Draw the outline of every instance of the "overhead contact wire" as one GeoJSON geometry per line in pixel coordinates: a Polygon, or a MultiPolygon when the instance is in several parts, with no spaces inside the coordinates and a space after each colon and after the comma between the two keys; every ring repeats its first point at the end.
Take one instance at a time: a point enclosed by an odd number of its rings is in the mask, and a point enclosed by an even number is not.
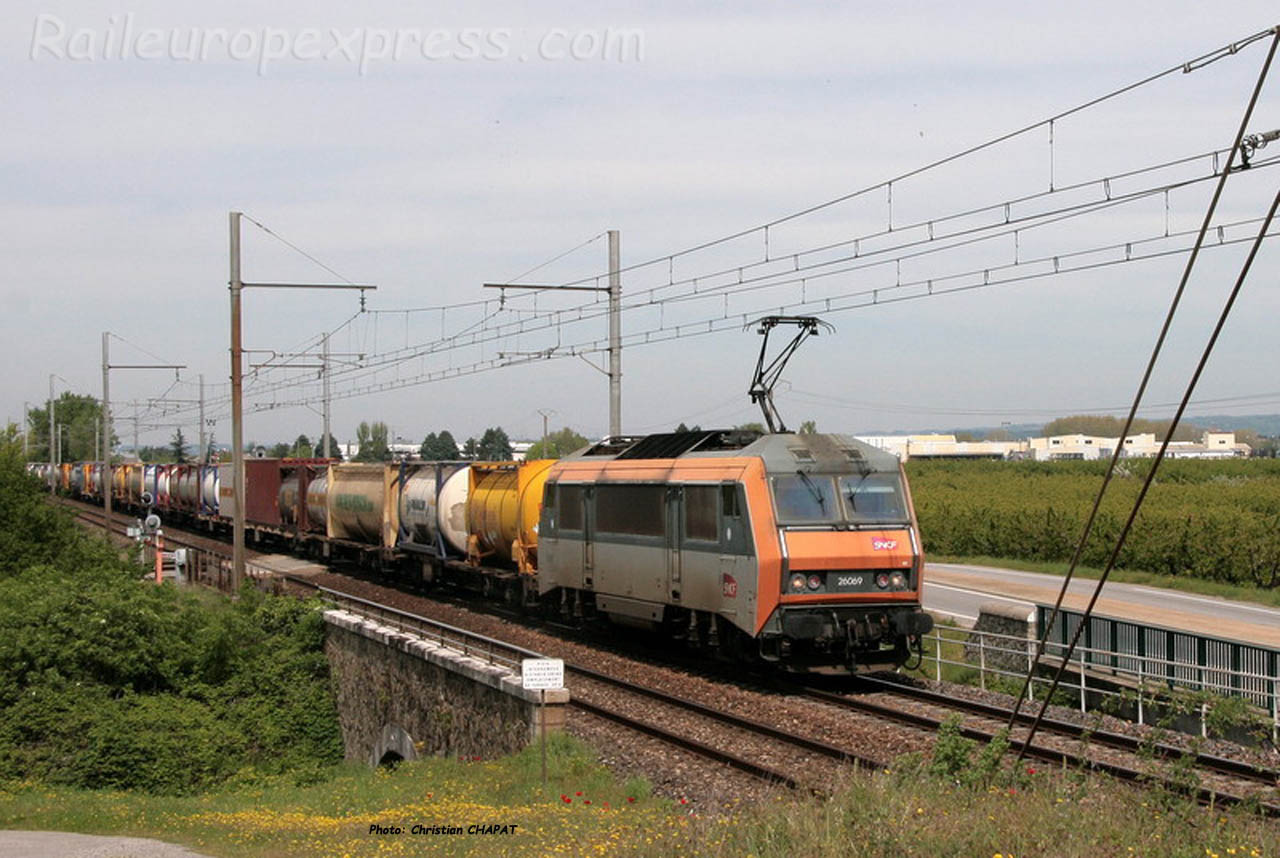
{"type": "MultiPolygon", "coordinates": [[[[1280,41],[1280,28],[1272,29],[1273,38],[1237,132],[1227,163],[1221,174],[1154,347],[1112,456],[1050,616],[1038,640],[1036,652],[1012,710],[1008,726],[1013,727],[1044,652],[1049,633],[1061,612],[1061,606],[1097,517],[1102,501],[1123,451],[1124,439],[1128,436],[1191,275],[1225,185],[1242,143],[1280,41]]],[[[1251,263],[1269,228],[1275,212],[1274,203],[1263,224],[1243,271],[1185,395],[1128,522],[1095,589],[1093,597],[1054,680],[1053,689],[1057,687],[1063,670],[1107,578],[1157,467],[1161,460],[1214,342],[1251,263]]],[[[1018,755],[1019,760],[1025,754],[1045,714],[1053,690],[1045,698],[1018,755]]]]}

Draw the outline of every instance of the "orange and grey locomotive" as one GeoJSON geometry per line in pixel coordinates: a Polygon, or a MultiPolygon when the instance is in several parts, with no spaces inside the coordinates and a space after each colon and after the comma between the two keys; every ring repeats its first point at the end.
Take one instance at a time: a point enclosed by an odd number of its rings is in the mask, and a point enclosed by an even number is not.
{"type": "Polygon", "coordinates": [[[897,457],[843,435],[703,431],[605,441],[553,464],[547,479],[538,538],[537,587],[542,600],[555,599],[569,615],[603,614],[616,623],[661,629],[700,647],[777,662],[792,670],[875,669],[902,664],[934,625],[919,603],[923,557],[909,490],[897,457]]]}

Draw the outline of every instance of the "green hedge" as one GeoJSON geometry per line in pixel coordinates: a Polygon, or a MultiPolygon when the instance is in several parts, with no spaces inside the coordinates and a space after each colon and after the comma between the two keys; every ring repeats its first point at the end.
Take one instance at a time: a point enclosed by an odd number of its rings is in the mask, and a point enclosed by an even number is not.
{"type": "Polygon", "coordinates": [[[317,769],[341,759],[342,745],[323,650],[323,623],[317,604],[264,595],[247,587],[236,600],[148,581],[141,570],[42,499],[38,485],[24,474],[12,443],[0,443],[0,778],[30,778],[73,786],[132,788],[164,793],[193,793],[223,782],[317,769]]]}
{"type": "MultiPolygon", "coordinates": [[[[1123,568],[1269,588],[1280,586],[1280,459],[1207,461],[1171,460],[1163,464],[1116,564],[1123,568]]],[[[926,550],[949,555],[982,555],[1040,561],[1070,561],[1106,468],[1106,462],[1011,462],[914,460],[906,465],[926,550]]],[[[1148,460],[1123,461],[1110,487],[1081,560],[1086,566],[1103,567],[1152,463],[1148,460]]]]}

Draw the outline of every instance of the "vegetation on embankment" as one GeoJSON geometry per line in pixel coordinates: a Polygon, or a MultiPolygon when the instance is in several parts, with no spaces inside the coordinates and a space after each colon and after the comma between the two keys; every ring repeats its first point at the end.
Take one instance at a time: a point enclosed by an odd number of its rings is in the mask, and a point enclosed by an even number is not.
{"type": "Polygon", "coordinates": [[[20,446],[0,440],[0,777],[87,788],[106,787],[176,794],[194,792],[230,781],[245,782],[288,771],[297,779],[314,778],[341,758],[342,748],[323,650],[323,622],[315,605],[244,590],[237,601],[148,581],[140,568],[74,523],[69,514],[50,505],[20,463],[20,446]]]}
{"type": "Polygon", "coordinates": [[[375,771],[356,766],[344,767],[323,784],[296,786],[287,778],[273,778],[257,786],[197,796],[168,797],[44,787],[27,783],[0,784],[0,827],[50,829],[152,837],[181,842],[207,855],[270,858],[283,855],[344,856],[619,854],[645,856],[696,855],[719,856],[929,856],[1050,856],[1070,858],[1137,854],[1154,858],[1274,855],[1274,823],[1239,811],[1224,812],[1201,808],[1174,794],[1143,791],[1083,773],[1041,770],[1037,765],[999,766],[999,756],[951,734],[933,760],[907,759],[888,773],[851,773],[831,798],[805,798],[779,788],[775,799],[762,805],[706,806],[690,795],[687,803],[650,797],[642,781],[619,783],[584,746],[562,735],[549,741],[549,783],[541,784],[537,746],[506,759],[469,761],[433,758],[375,771]],[[472,832],[471,825],[499,827],[472,832]]]}
{"type": "MultiPolygon", "coordinates": [[[[1163,463],[1116,565],[1132,573],[1193,579],[1264,590],[1280,589],[1280,459],[1236,459],[1209,461],[1172,460],[1163,463]]],[[[1107,466],[1106,462],[1017,462],[913,460],[906,465],[926,551],[931,556],[1004,558],[1035,563],[1069,563],[1107,466]]],[[[1152,462],[1148,459],[1124,460],[1110,486],[1080,562],[1087,567],[1103,568],[1152,462]]]]}

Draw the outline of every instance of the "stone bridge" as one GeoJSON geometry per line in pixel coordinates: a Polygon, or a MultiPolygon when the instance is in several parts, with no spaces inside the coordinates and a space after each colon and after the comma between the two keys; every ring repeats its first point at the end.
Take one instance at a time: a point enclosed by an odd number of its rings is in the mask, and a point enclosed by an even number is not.
{"type": "Polygon", "coordinates": [[[539,692],[523,690],[519,670],[495,664],[344,610],[331,610],[325,613],[326,635],[325,649],[335,688],[346,759],[376,765],[432,755],[494,758],[519,751],[538,736],[544,716],[548,732],[562,728],[569,695],[566,689],[546,691],[546,706],[539,705],[539,692]]]}

